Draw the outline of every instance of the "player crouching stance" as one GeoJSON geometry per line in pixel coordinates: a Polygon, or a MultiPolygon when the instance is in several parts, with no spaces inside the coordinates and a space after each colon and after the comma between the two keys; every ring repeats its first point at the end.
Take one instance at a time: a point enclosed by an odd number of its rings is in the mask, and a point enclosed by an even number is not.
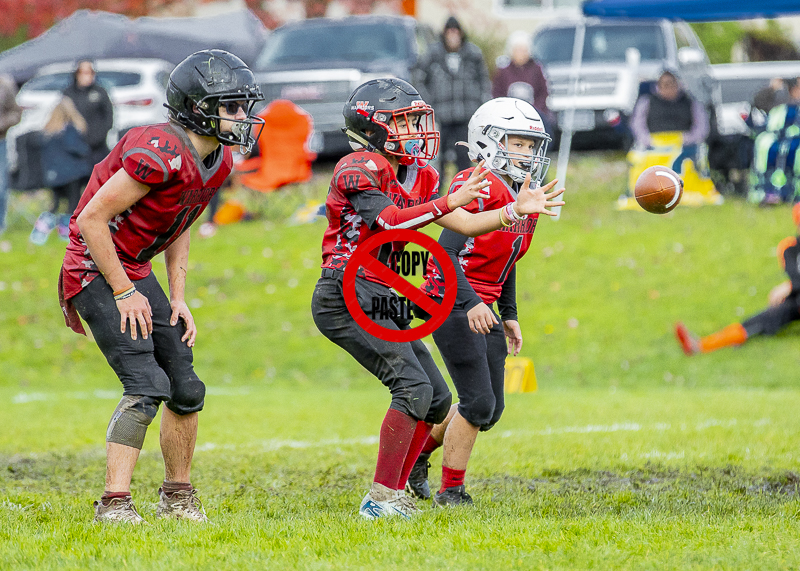
{"type": "Polygon", "coordinates": [[[250,116],[253,104],[263,98],[252,73],[238,57],[222,50],[207,50],[190,55],[172,71],[167,89],[169,123],[132,128],[96,168],[71,220],[69,241],[59,280],[59,296],[68,326],[85,335],[79,316],[88,324],[99,347],[124,386],[124,395],[111,418],[106,434],[107,468],[104,494],[95,505],[95,521],[143,522],[131,499],[130,482],[148,427],[156,416],[160,402],[165,403],[161,421],[160,444],[165,465],[165,475],[156,516],[207,521],[190,480],[191,462],[196,441],[198,413],[203,407],[205,386],[193,371],[193,350],[197,329],[184,297],[191,224],[196,221],[233,168],[231,145],[251,146],[255,142],[250,135],[251,127],[260,120],[250,116]],[[168,300],[152,272],[151,259],[163,250],[171,295],[168,300]]]}
{"type": "MultiPolygon", "coordinates": [[[[503,228],[475,238],[447,229],[442,231],[439,241],[454,262],[458,278],[458,290],[455,306],[446,321],[432,334],[457,391],[459,400],[442,423],[434,427],[410,475],[407,491],[419,498],[431,499],[427,480],[430,454],[444,444],[441,488],[433,498],[437,506],[472,504],[472,499],[465,489],[464,482],[468,461],[478,433],[492,428],[499,420],[504,409],[504,367],[506,354],[518,354],[522,346],[522,335],[518,321],[515,290],[515,263],[528,251],[539,215],[520,216],[514,208],[514,202],[528,186],[539,187],[550,162],[545,156],[549,139],[540,116],[530,104],[515,98],[497,98],[482,105],[471,118],[468,128],[469,156],[474,161],[485,161],[491,170],[488,196],[465,207],[470,212],[488,212],[501,219],[503,228]],[[497,301],[500,320],[490,306],[497,301]]],[[[420,289],[433,298],[444,297],[444,285],[438,265],[432,258],[428,265],[427,279],[420,289]]],[[[460,172],[453,180],[449,193],[457,192],[479,167],[460,172]]]]}
{"type": "Polygon", "coordinates": [[[775,335],[787,325],[800,319],[800,202],[792,208],[793,221],[796,228],[797,236],[787,237],[780,242],[777,249],[778,260],[787,275],[788,279],[773,288],[769,295],[769,307],[741,323],[733,323],[716,332],[698,339],[680,322],[675,325],[676,337],[686,355],[711,352],[725,347],[743,344],[750,338],[760,335],[775,335]]]}
{"type": "MultiPolygon", "coordinates": [[[[359,244],[378,232],[397,228],[416,229],[433,222],[462,234],[479,235],[499,228],[502,223],[495,212],[471,214],[460,208],[485,195],[486,172],[477,172],[450,194],[438,199],[438,173],[427,163],[437,152],[439,134],[434,128],[433,111],[410,84],[398,79],[376,79],[356,88],[343,110],[346,132],[356,152],[347,155],[336,165],[326,202],[328,225],[322,242],[322,273],[312,298],[312,312],[317,327],[329,339],[347,351],[391,391],[392,400],[381,427],[377,464],[373,484],[361,503],[359,513],[367,519],[390,516],[408,517],[419,511],[404,491],[406,480],[433,425],[444,420],[450,407],[452,395],[423,342],[400,343],[384,341],[365,332],[350,315],[344,299],[342,278],[345,267],[359,244]]],[[[387,298],[397,301],[397,295],[376,275],[361,269],[355,283],[357,295],[364,312],[371,312],[373,298],[387,298]]],[[[549,192],[551,186],[521,192],[514,207],[520,216],[542,211],[561,202],[549,202],[563,191],[549,192]]],[[[373,321],[391,330],[407,329],[409,325],[383,316],[373,321]]],[[[393,247],[402,250],[403,244],[387,244],[374,254],[381,263],[387,263],[393,247]]]]}

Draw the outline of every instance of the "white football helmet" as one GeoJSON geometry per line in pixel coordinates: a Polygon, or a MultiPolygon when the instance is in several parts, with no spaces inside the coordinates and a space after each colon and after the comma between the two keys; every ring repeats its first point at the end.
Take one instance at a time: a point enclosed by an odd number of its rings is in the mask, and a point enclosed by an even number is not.
{"type": "Polygon", "coordinates": [[[533,185],[540,184],[546,173],[551,160],[545,156],[550,137],[546,132],[540,116],[533,106],[522,100],[509,97],[500,97],[487,102],[477,109],[470,120],[468,127],[468,145],[470,159],[474,161],[486,160],[485,166],[493,171],[506,174],[517,183],[522,183],[529,172],[533,185]],[[509,152],[507,141],[508,135],[515,135],[533,139],[536,143],[533,155],[509,152]],[[520,166],[515,165],[513,161],[517,162],[520,166]]]}

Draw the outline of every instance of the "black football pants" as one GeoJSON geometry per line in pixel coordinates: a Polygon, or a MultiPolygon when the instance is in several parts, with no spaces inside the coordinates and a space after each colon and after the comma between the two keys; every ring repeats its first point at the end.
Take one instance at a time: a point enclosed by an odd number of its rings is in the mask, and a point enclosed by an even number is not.
{"type": "Polygon", "coordinates": [[[448,318],[432,335],[458,393],[458,412],[466,420],[483,431],[487,431],[498,422],[504,409],[504,370],[507,348],[502,323],[495,324],[487,335],[471,332],[466,310],[454,308],[448,318]]]}
{"type": "MultiPolygon", "coordinates": [[[[391,391],[392,399],[390,407],[416,419],[436,424],[442,422],[448,413],[452,400],[451,394],[444,379],[422,340],[410,342],[391,342],[380,339],[366,332],[351,316],[344,300],[341,272],[325,270],[323,276],[330,275],[335,277],[321,277],[317,283],[312,300],[312,313],[316,326],[327,338],[347,351],[365,368],[380,380],[391,391]]],[[[370,317],[373,298],[398,296],[387,287],[356,277],[356,292],[360,306],[370,317]]],[[[395,330],[408,329],[408,325],[395,323],[392,319],[377,317],[374,321],[384,327],[395,330]]]]}
{"type": "Polygon", "coordinates": [[[780,304],[774,307],[769,308],[743,322],[743,326],[749,338],[758,335],[774,335],[785,326],[792,322],[800,319],[800,296],[790,295],[780,304]]]}
{"type": "Polygon", "coordinates": [[[138,330],[136,340],[131,339],[129,322],[124,333],[120,333],[120,316],[110,285],[100,276],[96,277],[78,294],[71,300],[83,320],[87,323],[98,346],[123,384],[125,395],[147,396],[165,403],[176,414],[183,415],[199,411],[204,407],[205,385],[197,376],[193,368],[193,350],[180,340],[187,330],[181,318],[175,326],[170,325],[171,312],[170,303],[153,273],[142,279],[133,282],[139,292],[147,298],[152,310],[153,331],[146,340],[138,330]]]}

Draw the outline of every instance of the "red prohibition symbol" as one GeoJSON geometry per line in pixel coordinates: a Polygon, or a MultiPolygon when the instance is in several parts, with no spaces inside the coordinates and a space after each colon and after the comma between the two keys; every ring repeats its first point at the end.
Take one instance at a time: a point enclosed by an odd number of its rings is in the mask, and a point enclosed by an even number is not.
{"type": "Polygon", "coordinates": [[[446,320],[455,303],[457,291],[457,278],[453,263],[441,245],[434,239],[420,232],[406,229],[383,231],[371,237],[358,247],[350,259],[345,269],[343,279],[343,294],[346,305],[352,317],[367,332],[376,337],[389,342],[411,342],[422,338],[432,333],[446,320]],[[355,281],[359,267],[364,267],[398,292],[427,312],[432,317],[424,324],[405,330],[396,330],[385,327],[371,320],[362,309],[356,294],[355,281]],[[441,304],[437,303],[404,278],[377,260],[371,253],[383,245],[394,241],[411,242],[427,250],[438,262],[442,270],[445,286],[445,294],[441,304]]]}

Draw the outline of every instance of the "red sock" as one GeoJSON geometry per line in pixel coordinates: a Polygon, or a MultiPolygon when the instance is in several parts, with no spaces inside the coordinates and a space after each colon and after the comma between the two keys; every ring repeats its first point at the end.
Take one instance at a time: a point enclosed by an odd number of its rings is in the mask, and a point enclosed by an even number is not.
{"type": "Polygon", "coordinates": [[[393,490],[397,488],[404,462],[408,452],[416,427],[417,421],[411,417],[394,409],[389,409],[381,426],[379,450],[374,482],[379,483],[393,490]]]}
{"type": "Polygon", "coordinates": [[[448,466],[442,466],[442,486],[439,492],[442,493],[448,488],[459,486],[464,484],[466,470],[459,470],[447,467],[448,466]]]}
{"type": "Polygon", "coordinates": [[[400,476],[397,489],[404,489],[413,466],[417,460],[424,445],[429,438],[433,425],[422,421],[418,421],[416,427],[415,432],[412,438],[408,453],[405,459],[400,476]]]}
{"type": "Polygon", "coordinates": [[[104,506],[108,506],[111,499],[118,498],[124,498],[132,496],[130,492],[113,492],[105,491],[101,497],[101,501],[104,506]]]}
{"type": "Polygon", "coordinates": [[[164,479],[162,486],[162,490],[165,495],[171,498],[173,494],[179,491],[191,491],[193,488],[191,483],[170,482],[164,479]]]}
{"type": "Polygon", "coordinates": [[[437,441],[433,438],[434,437],[429,435],[420,453],[430,454],[441,446],[443,444],[437,441]]]}

